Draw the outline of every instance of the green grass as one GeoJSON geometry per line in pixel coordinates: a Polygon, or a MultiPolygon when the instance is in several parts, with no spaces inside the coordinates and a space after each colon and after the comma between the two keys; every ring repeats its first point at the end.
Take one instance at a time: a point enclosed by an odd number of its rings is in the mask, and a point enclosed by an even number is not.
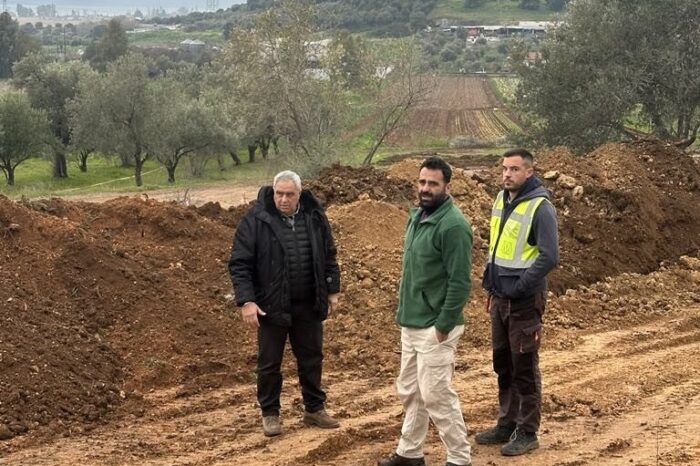
{"type": "Polygon", "coordinates": [[[467,21],[484,24],[502,24],[507,22],[522,21],[545,21],[555,19],[557,13],[543,7],[538,10],[526,10],[518,8],[518,3],[511,0],[501,0],[489,1],[479,8],[469,9],[465,8],[463,0],[439,0],[435,8],[430,15],[431,18],[438,19],[443,18],[467,21]]]}
{"type": "Polygon", "coordinates": [[[54,179],[51,175],[51,161],[44,159],[36,158],[28,160],[18,166],[15,175],[15,186],[7,186],[4,179],[0,176],[0,194],[13,198],[26,197],[32,198],[54,196],[63,196],[102,192],[122,192],[145,191],[169,188],[185,188],[223,182],[259,182],[269,178],[274,169],[275,161],[273,155],[265,162],[259,155],[255,164],[247,163],[247,153],[239,153],[243,163],[239,166],[231,168],[232,164],[230,157],[225,157],[227,169],[219,172],[216,160],[210,160],[202,177],[193,177],[189,172],[189,164],[187,160],[183,160],[178,167],[176,174],[176,184],[167,184],[167,173],[161,165],[154,161],[147,161],[143,168],[143,186],[137,188],[133,178],[134,172],[133,168],[119,167],[116,159],[97,156],[88,159],[88,169],[86,173],[80,172],[76,164],[71,162],[69,166],[69,177],[65,179],[54,179]]]}
{"type": "Polygon", "coordinates": [[[0,95],[12,89],[12,86],[9,79],[0,79],[0,95]]]}
{"type": "Polygon", "coordinates": [[[184,40],[189,39],[193,40],[197,39],[205,42],[208,46],[215,45],[222,45],[225,43],[221,30],[213,30],[190,32],[179,30],[160,29],[151,31],[128,34],[129,42],[130,45],[145,47],[148,46],[178,46],[184,40]]]}

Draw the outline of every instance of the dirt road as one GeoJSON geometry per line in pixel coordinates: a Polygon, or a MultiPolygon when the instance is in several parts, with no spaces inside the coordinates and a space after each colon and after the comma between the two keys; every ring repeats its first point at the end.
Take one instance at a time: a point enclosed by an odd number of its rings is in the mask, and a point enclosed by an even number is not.
{"type": "Polygon", "coordinates": [[[261,183],[236,183],[228,182],[223,184],[215,184],[199,187],[165,189],[154,191],[128,192],[106,192],[82,194],[73,194],[60,196],[64,199],[70,201],[103,202],[120,197],[139,197],[161,201],[175,201],[188,205],[202,205],[208,202],[219,202],[223,208],[247,203],[256,198],[261,183]]]}
{"type": "MultiPolygon", "coordinates": [[[[540,449],[525,457],[504,459],[495,447],[477,446],[472,440],[474,465],[644,465],[699,464],[700,452],[700,306],[675,310],[646,323],[611,331],[603,328],[571,334],[571,346],[564,350],[550,349],[542,353],[544,384],[544,417],[540,449]]],[[[28,446],[1,459],[2,464],[22,466],[57,465],[235,465],[239,466],[284,465],[372,466],[381,454],[392,451],[400,428],[401,409],[389,378],[356,379],[339,371],[326,374],[331,409],[343,420],[341,429],[328,431],[301,426],[298,393],[291,366],[287,366],[283,405],[285,435],[270,440],[261,435],[252,382],[201,395],[179,398],[176,389],[158,390],[145,396],[155,406],[138,418],[126,419],[81,436],[65,438],[40,446],[28,446]]],[[[463,347],[458,358],[455,383],[471,433],[490,424],[494,409],[495,382],[487,353],[463,347]]],[[[432,427],[425,451],[430,465],[444,463],[444,451],[432,427]]]]}

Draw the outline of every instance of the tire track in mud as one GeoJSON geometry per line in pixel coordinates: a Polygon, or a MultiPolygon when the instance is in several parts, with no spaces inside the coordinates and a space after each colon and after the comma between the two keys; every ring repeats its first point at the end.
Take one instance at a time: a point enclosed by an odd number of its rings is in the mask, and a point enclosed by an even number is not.
{"type": "MultiPolygon", "coordinates": [[[[694,307],[624,330],[584,333],[573,350],[543,350],[544,408],[540,449],[524,457],[505,460],[495,447],[473,446],[474,464],[508,465],[658,464],[682,464],[692,464],[700,458],[700,408],[700,330],[695,319],[700,307],[694,307]]],[[[341,374],[330,373],[327,380],[335,380],[329,388],[330,409],[339,416],[342,428],[329,431],[302,427],[300,409],[291,407],[299,404],[297,383],[289,379],[283,391],[284,436],[268,439],[262,436],[252,383],[181,398],[175,390],[156,391],[145,396],[152,407],[140,417],[128,417],[82,436],[61,439],[37,448],[27,447],[2,459],[2,465],[105,465],[126,464],[161,465],[287,465],[368,466],[395,447],[402,419],[400,403],[395,395],[392,380],[349,380],[341,374]]],[[[490,425],[495,411],[495,379],[491,373],[489,355],[463,346],[455,383],[471,433],[490,425]]],[[[426,443],[426,455],[431,465],[444,461],[444,451],[432,427],[426,443]]]]}

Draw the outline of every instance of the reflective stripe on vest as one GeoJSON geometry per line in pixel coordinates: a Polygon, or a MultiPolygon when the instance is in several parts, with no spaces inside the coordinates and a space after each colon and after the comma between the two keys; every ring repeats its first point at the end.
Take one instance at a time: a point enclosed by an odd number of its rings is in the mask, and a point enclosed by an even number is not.
{"type": "Polygon", "coordinates": [[[504,207],[503,190],[498,195],[493,205],[490,223],[489,263],[494,255],[493,248],[497,246],[494,263],[499,266],[517,269],[529,268],[535,261],[540,252],[537,246],[530,245],[527,241],[530,232],[537,207],[544,201],[545,197],[539,197],[520,202],[510,214],[501,232],[500,225],[504,207]]]}

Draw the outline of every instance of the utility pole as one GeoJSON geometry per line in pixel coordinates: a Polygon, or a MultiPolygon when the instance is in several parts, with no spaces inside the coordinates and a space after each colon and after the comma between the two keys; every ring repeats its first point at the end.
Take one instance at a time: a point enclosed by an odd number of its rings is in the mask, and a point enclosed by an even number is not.
{"type": "Polygon", "coordinates": [[[7,0],[3,0],[3,12],[7,12],[7,0]]]}

